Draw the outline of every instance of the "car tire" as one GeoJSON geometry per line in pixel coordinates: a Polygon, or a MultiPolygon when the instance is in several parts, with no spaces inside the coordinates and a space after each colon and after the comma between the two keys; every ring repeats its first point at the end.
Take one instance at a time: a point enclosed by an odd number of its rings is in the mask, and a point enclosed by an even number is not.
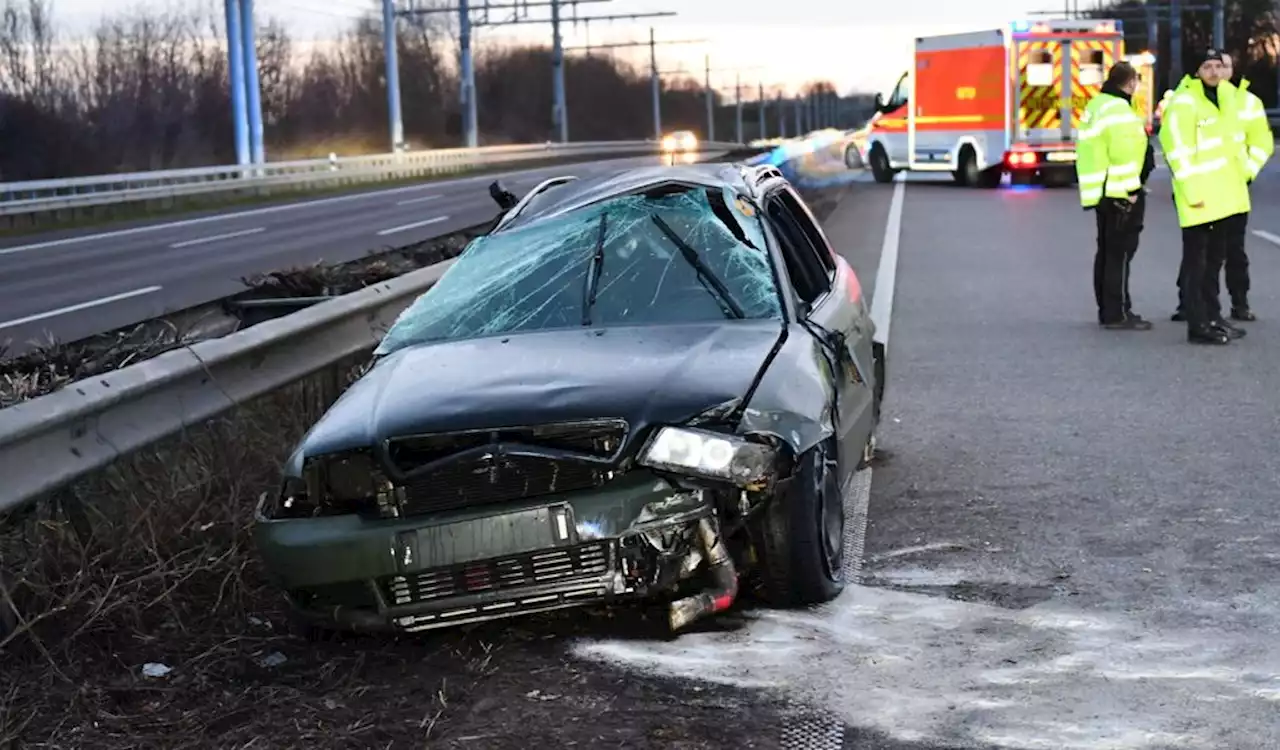
{"type": "Polygon", "coordinates": [[[877,143],[870,148],[868,156],[873,177],[877,183],[886,184],[892,182],[895,172],[890,166],[887,153],[881,144],[877,143]]]}
{"type": "Polygon", "coordinates": [[[861,156],[855,144],[849,144],[846,148],[844,158],[847,169],[858,169],[864,167],[861,156]]]}
{"type": "Polygon", "coordinates": [[[799,457],[794,475],[784,494],[775,497],[769,505],[759,526],[760,581],[766,601],[773,606],[786,607],[804,606],[831,601],[844,590],[846,583],[844,567],[845,544],[844,536],[845,516],[841,487],[838,443],[830,438],[799,457]]]}

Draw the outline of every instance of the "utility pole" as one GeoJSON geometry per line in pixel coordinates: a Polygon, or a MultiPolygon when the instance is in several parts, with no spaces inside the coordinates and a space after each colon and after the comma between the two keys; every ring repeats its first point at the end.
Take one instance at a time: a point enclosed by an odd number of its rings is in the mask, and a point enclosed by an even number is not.
{"type": "Polygon", "coordinates": [[[1214,47],[1220,50],[1225,47],[1225,15],[1224,0],[1213,0],[1212,4],[1213,8],[1213,43],[1214,47]]]}
{"type": "Polygon", "coordinates": [[[551,14],[553,34],[552,64],[553,68],[553,123],[558,130],[560,143],[568,143],[567,105],[565,100],[564,59],[563,46],[560,25],[560,0],[551,0],[551,14]]]}
{"type": "Polygon", "coordinates": [[[654,140],[660,142],[662,139],[661,112],[660,94],[661,86],[657,63],[655,33],[654,28],[650,26],[650,37],[649,42],[650,54],[652,109],[652,117],[654,128],[654,140]]]}
{"type": "MultiPolygon", "coordinates": [[[[707,40],[690,40],[656,41],[654,27],[649,28],[649,40],[645,42],[634,42],[589,46],[567,47],[565,51],[574,50],[585,50],[589,52],[593,50],[619,49],[641,47],[648,47],[650,52],[650,64],[652,107],[652,114],[655,140],[661,141],[662,137],[661,108],[661,76],[657,63],[657,46],[662,45],[689,44],[704,44],[707,40]]],[[[651,15],[675,15],[668,13],[651,15]]]]}
{"type": "Polygon", "coordinates": [[[741,77],[739,73],[735,80],[736,123],[736,143],[744,143],[743,132],[743,115],[742,94],[741,77]]]}
{"type": "Polygon", "coordinates": [[[461,78],[460,95],[463,120],[464,148],[474,148],[478,147],[478,111],[475,90],[474,65],[471,46],[471,36],[472,30],[469,0],[459,0],[458,7],[459,17],[460,65],[461,78]]]}
{"type": "MultiPolygon", "coordinates": [[[[416,16],[443,13],[458,13],[461,81],[460,83],[465,145],[472,148],[478,145],[477,105],[475,93],[474,65],[471,42],[473,30],[478,27],[520,24],[551,24],[553,35],[553,89],[554,97],[552,113],[553,124],[561,141],[567,141],[568,135],[567,109],[564,76],[563,40],[561,28],[563,20],[561,10],[565,4],[571,4],[575,10],[575,16],[570,19],[573,23],[606,20],[631,20],[643,18],[675,16],[675,12],[644,13],[583,17],[576,17],[576,8],[579,4],[608,2],[612,0],[514,0],[505,4],[484,0],[479,6],[471,0],[457,0],[457,6],[418,8],[401,11],[397,15],[416,16]],[[550,19],[528,17],[529,8],[550,8],[550,19]],[[512,10],[512,16],[501,19],[490,19],[489,13],[501,10],[512,10]],[[485,13],[481,18],[472,18],[472,7],[485,13]]],[[[616,45],[605,45],[591,48],[598,49],[616,45]]]]}
{"type": "Polygon", "coordinates": [[[244,74],[246,78],[247,112],[249,119],[249,132],[253,164],[261,164],[265,162],[264,141],[260,80],[256,50],[256,25],[254,19],[254,11],[253,0],[241,0],[241,20],[242,46],[245,58],[244,63],[244,74]]]}
{"type": "Polygon", "coordinates": [[[1182,16],[1182,5],[1181,0],[1170,0],[1170,83],[1169,88],[1176,89],[1182,78],[1182,30],[1181,26],[1182,16]]]}
{"type": "Polygon", "coordinates": [[[248,118],[245,99],[246,87],[246,79],[244,74],[243,37],[241,30],[241,6],[239,0],[225,0],[225,9],[228,44],[229,82],[231,94],[235,144],[238,164],[243,166],[249,163],[251,158],[248,131],[248,118]]]}
{"type": "Polygon", "coordinates": [[[387,88],[389,125],[392,152],[400,152],[404,146],[404,140],[399,77],[397,35],[397,17],[395,13],[394,0],[382,0],[386,89],[387,88]]]}
{"type": "Polygon", "coordinates": [[[705,55],[705,88],[707,119],[708,127],[706,141],[714,141],[715,137],[713,92],[711,86],[710,77],[711,71],[709,55],[705,55]]]}
{"type": "Polygon", "coordinates": [[[766,113],[767,101],[766,103],[763,81],[758,83],[758,138],[762,140],[767,138],[766,129],[766,113]]]}

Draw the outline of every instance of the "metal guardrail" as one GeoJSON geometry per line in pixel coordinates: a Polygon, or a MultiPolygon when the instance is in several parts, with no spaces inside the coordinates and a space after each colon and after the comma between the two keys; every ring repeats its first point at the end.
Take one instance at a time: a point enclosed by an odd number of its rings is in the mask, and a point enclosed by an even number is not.
{"type": "MultiPolygon", "coordinates": [[[[514,163],[539,159],[593,156],[657,154],[662,150],[659,141],[607,141],[561,144],[557,143],[429,150],[365,156],[268,163],[261,165],[239,165],[104,175],[61,179],[0,183],[0,216],[5,216],[174,198],[203,194],[279,186],[314,187],[434,175],[492,164],[514,163]]],[[[699,143],[700,152],[739,148],[742,144],[719,142],[699,143]]]]}
{"type": "Polygon", "coordinates": [[[453,261],[448,260],[222,337],[164,353],[149,360],[78,382],[56,392],[0,410],[0,513],[36,499],[145,446],[217,416],[245,402],[313,374],[377,345],[398,314],[438,280],[453,261]]]}

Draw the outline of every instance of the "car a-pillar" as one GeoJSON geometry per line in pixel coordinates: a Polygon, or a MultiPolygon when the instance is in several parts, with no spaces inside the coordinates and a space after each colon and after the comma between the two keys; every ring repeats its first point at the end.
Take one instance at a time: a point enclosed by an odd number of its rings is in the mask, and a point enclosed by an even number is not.
{"type": "Polygon", "coordinates": [[[806,606],[831,601],[844,590],[846,582],[844,567],[844,511],[841,484],[842,469],[837,439],[831,436],[797,457],[785,486],[780,488],[759,518],[753,531],[760,560],[758,582],[762,596],[770,605],[780,607],[806,606]]]}

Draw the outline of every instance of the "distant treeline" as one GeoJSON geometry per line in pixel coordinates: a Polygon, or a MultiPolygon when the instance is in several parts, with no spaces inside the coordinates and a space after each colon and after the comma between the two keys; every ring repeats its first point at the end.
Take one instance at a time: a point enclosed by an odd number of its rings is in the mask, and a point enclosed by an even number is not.
{"type": "MultiPolygon", "coordinates": [[[[126,11],[102,21],[88,38],[65,41],[53,26],[50,0],[0,0],[0,181],[7,181],[231,163],[235,160],[221,14],[207,7],[199,11],[126,11]]],[[[380,20],[372,17],[357,22],[333,44],[303,55],[280,22],[263,22],[257,34],[265,138],[270,159],[385,152],[390,149],[380,20]]],[[[476,51],[476,75],[481,145],[555,140],[551,119],[552,81],[549,48],[483,46],[476,51]]],[[[462,146],[454,38],[448,24],[402,25],[398,39],[403,116],[406,138],[412,148],[462,146]]],[[[574,54],[565,66],[571,140],[643,139],[652,136],[651,93],[647,70],[636,70],[609,57],[574,54]]],[[[699,81],[666,81],[661,99],[663,129],[706,130],[705,98],[699,81]]],[[[716,132],[719,139],[735,135],[734,107],[718,106],[716,132]]],[[[744,119],[744,137],[757,137],[756,118],[751,110],[744,119]]],[[[777,112],[769,114],[768,135],[777,135],[777,112]]],[[[812,84],[829,91],[830,83],[812,84]]]]}

